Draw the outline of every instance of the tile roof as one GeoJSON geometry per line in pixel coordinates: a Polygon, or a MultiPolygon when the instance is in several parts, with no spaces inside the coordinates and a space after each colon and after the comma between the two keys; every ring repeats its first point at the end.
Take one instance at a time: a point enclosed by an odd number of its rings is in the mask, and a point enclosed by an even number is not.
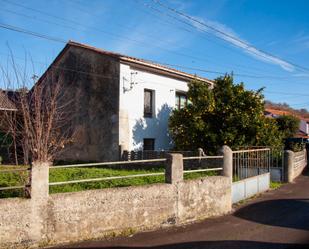
{"type": "Polygon", "coordinates": [[[68,45],[79,47],[91,50],[99,53],[118,58],[119,59],[124,62],[138,64],[136,65],[144,66],[149,68],[156,69],[162,71],[191,79],[197,79],[208,83],[212,85],[213,81],[203,77],[201,77],[191,74],[172,68],[159,64],[155,62],[138,58],[120,54],[118,53],[108,51],[91,46],[84,44],[72,41],[68,41],[68,45]]]}
{"type": "Polygon", "coordinates": [[[9,98],[5,91],[0,90],[0,110],[10,110],[15,111],[17,110],[15,105],[9,98]]]}
{"type": "Polygon", "coordinates": [[[279,116],[290,115],[296,117],[301,120],[303,120],[309,123],[309,118],[302,117],[302,116],[286,110],[281,110],[270,108],[265,108],[265,114],[268,115],[272,116],[273,117],[279,116]]]}
{"type": "Polygon", "coordinates": [[[271,114],[274,115],[282,116],[283,115],[291,115],[296,116],[294,115],[288,111],[275,109],[270,108],[266,108],[265,111],[266,112],[271,114]]]}

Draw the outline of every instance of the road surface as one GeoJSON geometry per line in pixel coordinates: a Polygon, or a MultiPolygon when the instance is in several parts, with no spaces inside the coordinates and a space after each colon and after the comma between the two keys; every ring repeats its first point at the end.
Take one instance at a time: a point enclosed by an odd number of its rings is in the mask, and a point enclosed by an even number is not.
{"type": "Polygon", "coordinates": [[[167,249],[176,248],[197,249],[201,248],[214,249],[235,249],[241,248],[250,249],[255,248],[259,249],[288,248],[309,248],[309,174],[300,176],[293,184],[287,184],[277,190],[270,191],[253,200],[252,200],[241,206],[236,208],[232,214],[217,218],[209,219],[202,222],[182,227],[172,228],[151,232],[146,232],[137,234],[131,237],[121,237],[100,241],[90,241],[54,248],[106,248],[104,249],[119,248],[128,249],[134,248],[167,249]]]}

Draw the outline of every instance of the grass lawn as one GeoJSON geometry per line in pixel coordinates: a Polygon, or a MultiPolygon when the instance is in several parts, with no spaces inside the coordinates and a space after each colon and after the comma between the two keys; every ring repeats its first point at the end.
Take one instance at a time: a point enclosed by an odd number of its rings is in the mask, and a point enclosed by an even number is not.
{"type": "MultiPolygon", "coordinates": [[[[96,178],[115,176],[120,176],[151,173],[164,172],[164,166],[158,166],[156,167],[152,167],[140,169],[129,169],[98,167],[63,168],[54,169],[50,169],[49,182],[61,182],[73,180],[96,178]]],[[[117,187],[133,186],[157,183],[164,183],[165,178],[163,174],[162,176],[151,176],[123,179],[106,180],[102,181],[85,183],[77,183],[54,186],[50,186],[50,193],[73,192],[91,189],[97,189],[117,187]]],[[[0,173],[0,187],[20,185],[26,184],[28,179],[28,172],[19,172],[15,173],[9,172],[11,173],[0,173]]],[[[211,171],[209,172],[202,172],[188,173],[184,174],[184,180],[200,178],[201,177],[217,175],[219,173],[215,171],[211,171]]],[[[11,197],[24,196],[23,190],[8,190],[4,191],[0,191],[0,198],[11,197]]],[[[0,165],[0,170],[16,168],[22,168],[22,166],[16,167],[8,166],[8,167],[0,165]]]]}
{"type": "MultiPolygon", "coordinates": [[[[0,183],[0,187],[6,187],[24,185],[28,183],[29,175],[29,171],[21,171],[19,172],[14,172],[4,173],[0,172],[0,183]]],[[[15,197],[20,196],[20,197],[24,196],[24,190],[22,189],[17,189],[15,190],[6,190],[0,191],[0,198],[13,197],[15,197]]],[[[0,171],[2,170],[21,169],[26,169],[30,166],[16,166],[0,165],[0,171]]]]}

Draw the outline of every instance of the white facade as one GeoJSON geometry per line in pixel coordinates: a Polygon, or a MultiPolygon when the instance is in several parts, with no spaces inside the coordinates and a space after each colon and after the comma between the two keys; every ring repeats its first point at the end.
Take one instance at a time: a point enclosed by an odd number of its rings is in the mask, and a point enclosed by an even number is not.
{"type": "Polygon", "coordinates": [[[171,112],[175,107],[175,98],[176,92],[187,92],[188,86],[186,81],[178,80],[173,78],[136,69],[128,65],[121,63],[120,66],[120,78],[119,129],[119,141],[123,150],[143,150],[143,140],[149,138],[155,139],[155,150],[166,150],[172,147],[172,142],[168,132],[168,120],[171,112]],[[152,118],[144,118],[144,89],[153,90],[153,108],[154,114],[152,118]]]}
{"type": "Polygon", "coordinates": [[[300,131],[304,132],[305,134],[309,134],[308,124],[306,120],[301,119],[300,122],[300,128],[299,126],[300,131]]]}

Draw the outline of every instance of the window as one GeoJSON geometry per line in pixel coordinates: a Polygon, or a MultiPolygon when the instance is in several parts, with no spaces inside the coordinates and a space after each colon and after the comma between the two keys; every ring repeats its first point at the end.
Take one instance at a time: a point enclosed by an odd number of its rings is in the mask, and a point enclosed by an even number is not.
{"type": "Polygon", "coordinates": [[[185,93],[181,92],[176,92],[175,107],[178,111],[179,110],[183,108],[187,105],[188,101],[187,96],[185,93]]]}
{"type": "Polygon", "coordinates": [[[153,109],[154,103],[154,91],[146,89],[144,91],[144,117],[153,117],[154,107],[153,109]]]}
{"type": "Polygon", "coordinates": [[[146,150],[150,151],[148,150],[154,150],[155,146],[155,139],[151,138],[145,138],[143,141],[143,148],[144,152],[146,150]]]}

